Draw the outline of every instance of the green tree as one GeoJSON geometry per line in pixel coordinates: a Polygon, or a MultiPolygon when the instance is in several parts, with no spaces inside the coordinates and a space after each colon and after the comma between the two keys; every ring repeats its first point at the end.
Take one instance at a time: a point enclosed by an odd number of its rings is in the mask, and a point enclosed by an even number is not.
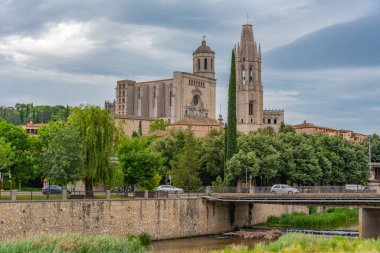
{"type": "Polygon", "coordinates": [[[227,163],[228,174],[226,178],[226,182],[230,184],[240,180],[241,181],[245,181],[246,177],[252,174],[253,177],[256,177],[259,173],[259,167],[258,160],[254,152],[250,151],[251,152],[246,153],[241,150],[231,158],[227,163]]]}
{"type": "Polygon", "coordinates": [[[224,135],[225,135],[223,130],[218,130],[214,129],[209,132],[206,136],[200,139],[200,153],[202,154],[200,157],[200,176],[203,185],[210,185],[214,181],[215,181],[218,176],[223,176],[224,170],[224,135]]]}
{"type": "Polygon", "coordinates": [[[196,149],[197,145],[197,141],[191,131],[187,130],[184,136],[184,146],[181,152],[176,159],[171,162],[172,170],[172,176],[173,184],[178,187],[188,190],[198,189],[202,183],[199,177],[199,155],[196,149]]]}
{"type": "Polygon", "coordinates": [[[124,137],[120,142],[118,150],[118,155],[121,167],[124,174],[124,181],[125,185],[139,185],[143,189],[153,190],[159,183],[161,179],[158,172],[163,165],[163,159],[160,153],[152,150],[147,147],[149,143],[148,138],[142,137],[128,138],[130,137],[124,137]]]}
{"type": "Polygon", "coordinates": [[[169,126],[169,122],[168,124],[164,119],[156,119],[150,124],[149,128],[149,132],[153,132],[159,130],[167,130],[165,129],[169,126]]]}
{"type": "Polygon", "coordinates": [[[42,175],[53,182],[63,185],[67,185],[69,183],[74,183],[80,180],[84,177],[84,149],[79,130],[75,125],[59,122],[55,123],[53,122],[40,131],[40,137],[43,144],[41,155],[42,175]]]}
{"type": "Polygon", "coordinates": [[[12,165],[15,157],[15,153],[12,148],[10,143],[8,142],[6,142],[5,138],[1,137],[0,138],[0,172],[8,172],[12,165]]]}
{"type": "Polygon", "coordinates": [[[231,159],[234,154],[237,153],[237,138],[236,105],[236,83],[235,60],[235,53],[232,49],[231,66],[229,83],[228,98],[228,115],[227,138],[227,143],[226,158],[227,160],[231,159]]]}
{"type": "Polygon", "coordinates": [[[111,184],[115,180],[115,176],[118,175],[113,166],[109,166],[109,161],[113,151],[113,147],[115,127],[114,121],[106,110],[103,110],[96,106],[85,106],[80,108],[73,108],[69,120],[70,123],[78,127],[84,148],[84,163],[85,175],[84,179],[86,192],[86,196],[93,196],[93,185],[102,182],[106,185],[111,184]]]}
{"type": "Polygon", "coordinates": [[[286,133],[290,132],[291,133],[295,133],[295,129],[290,125],[287,125],[283,122],[282,121],[279,129],[279,133],[286,133]]]}

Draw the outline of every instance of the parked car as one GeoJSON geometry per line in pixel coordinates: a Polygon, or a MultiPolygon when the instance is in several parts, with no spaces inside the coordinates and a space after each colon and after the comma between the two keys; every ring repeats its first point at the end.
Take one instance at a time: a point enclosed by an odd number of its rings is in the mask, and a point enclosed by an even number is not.
{"type": "Polygon", "coordinates": [[[177,188],[171,185],[161,185],[156,188],[156,191],[164,191],[170,193],[184,193],[184,190],[180,188],[177,188]]]}
{"type": "Polygon", "coordinates": [[[299,190],[295,188],[285,184],[276,184],[271,187],[271,193],[282,194],[290,194],[299,193],[299,190]]]}
{"type": "Polygon", "coordinates": [[[112,193],[123,193],[124,191],[123,187],[113,187],[115,188],[111,188],[110,191],[112,193]]]}
{"type": "MultiPolygon", "coordinates": [[[[61,194],[63,189],[65,189],[60,186],[56,185],[50,185],[50,187],[47,185],[44,189],[43,187],[42,193],[45,195],[47,195],[49,191],[50,193],[51,194],[61,194]]],[[[70,194],[71,194],[71,191],[67,189],[67,193],[70,194]]]]}

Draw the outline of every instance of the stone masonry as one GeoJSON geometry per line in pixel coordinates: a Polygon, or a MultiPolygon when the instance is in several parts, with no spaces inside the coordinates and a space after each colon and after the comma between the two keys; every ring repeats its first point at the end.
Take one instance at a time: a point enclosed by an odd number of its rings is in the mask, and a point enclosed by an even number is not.
{"type": "Polygon", "coordinates": [[[300,207],[279,205],[257,204],[253,205],[245,203],[238,204],[228,203],[217,203],[207,202],[201,198],[193,198],[189,199],[160,199],[138,200],[99,200],[55,201],[36,201],[0,202],[0,240],[22,238],[43,233],[68,233],[107,234],[122,237],[134,234],[148,233],[153,240],[168,239],[213,234],[229,231],[234,228],[265,221],[269,215],[279,215],[296,211],[306,211],[307,207],[300,207]]]}

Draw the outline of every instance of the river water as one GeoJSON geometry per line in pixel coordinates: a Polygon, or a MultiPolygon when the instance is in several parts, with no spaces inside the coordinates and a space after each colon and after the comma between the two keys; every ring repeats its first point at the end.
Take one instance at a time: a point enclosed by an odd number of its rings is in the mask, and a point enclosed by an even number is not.
{"type": "MultiPolygon", "coordinates": [[[[153,241],[149,244],[148,248],[148,252],[157,253],[173,253],[202,252],[208,252],[213,250],[222,249],[236,245],[243,245],[249,248],[254,248],[254,246],[260,242],[266,242],[266,240],[252,239],[245,239],[241,238],[229,237],[221,235],[213,235],[209,236],[204,236],[188,238],[168,240],[157,241],[153,241]]],[[[347,231],[351,231],[356,230],[357,232],[358,226],[356,225],[350,227],[340,228],[347,231]]],[[[250,229],[246,229],[247,231],[252,230],[250,229]]],[[[314,230],[317,231],[324,231],[322,230],[314,230]]]]}
{"type": "Polygon", "coordinates": [[[161,253],[177,253],[194,252],[196,249],[196,252],[207,252],[218,249],[223,249],[230,246],[237,245],[244,245],[252,249],[257,243],[261,242],[265,242],[265,240],[258,240],[237,238],[233,238],[220,235],[213,235],[211,236],[203,236],[191,238],[177,239],[169,240],[155,241],[151,242],[148,248],[148,252],[161,253]]]}

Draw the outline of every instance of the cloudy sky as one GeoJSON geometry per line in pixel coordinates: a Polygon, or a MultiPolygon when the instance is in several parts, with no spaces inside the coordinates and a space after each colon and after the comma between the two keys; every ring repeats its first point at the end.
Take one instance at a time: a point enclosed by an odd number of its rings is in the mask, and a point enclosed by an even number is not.
{"type": "Polygon", "coordinates": [[[231,50],[240,37],[241,25],[247,22],[246,15],[250,17],[249,22],[253,24],[255,39],[263,46],[263,61],[264,108],[285,108],[286,123],[293,124],[306,120],[321,125],[364,133],[380,132],[380,2],[376,0],[230,0],[194,0],[190,1],[168,0],[145,1],[119,0],[0,0],[0,105],[13,105],[18,102],[32,102],[36,104],[62,104],[77,105],[84,103],[103,105],[104,100],[113,100],[115,81],[122,79],[142,81],[171,77],[174,70],[192,72],[192,53],[199,45],[204,34],[211,49],[216,50],[217,92],[217,109],[221,103],[225,118],[230,56],[231,50]]]}

